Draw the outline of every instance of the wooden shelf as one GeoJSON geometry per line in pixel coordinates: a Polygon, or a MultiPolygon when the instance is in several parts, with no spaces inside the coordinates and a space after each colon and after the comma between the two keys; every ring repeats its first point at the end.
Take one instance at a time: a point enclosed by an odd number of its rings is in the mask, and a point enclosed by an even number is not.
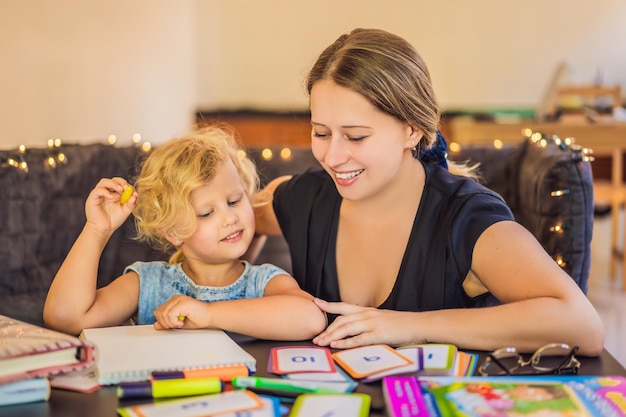
{"type": "Polygon", "coordinates": [[[200,126],[216,122],[228,124],[234,128],[242,144],[248,147],[282,146],[303,147],[310,147],[311,133],[310,116],[308,112],[264,112],[243,110],[239,111],[197,112],[196,117],[196,123],[200,126]]]}

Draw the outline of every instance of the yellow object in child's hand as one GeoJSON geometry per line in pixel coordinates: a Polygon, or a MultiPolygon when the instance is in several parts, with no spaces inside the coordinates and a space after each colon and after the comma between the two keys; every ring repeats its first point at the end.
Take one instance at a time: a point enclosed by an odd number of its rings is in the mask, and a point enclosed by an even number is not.
{"type": "Polygon", "coordinates": [[[129,200],[133,192],[133,190],[132,186],[127,186],[124,190],[120,198],[120,204],[123,205],[129,200]]]}
{"type": "Polygon", "coordinates": [[[186,317],[187,316],[182,315],[179,315],[178,318],[179,321],[185,321],[186,317]]]}

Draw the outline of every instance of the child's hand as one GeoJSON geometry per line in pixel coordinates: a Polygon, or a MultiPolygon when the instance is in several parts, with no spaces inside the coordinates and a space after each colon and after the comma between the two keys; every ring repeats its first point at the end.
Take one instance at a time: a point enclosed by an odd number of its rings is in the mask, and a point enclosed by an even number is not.
{"type": "Polygon", "coordinates": [[[184,295],[176,295],[161,305],[154,311],[154,315],[157,320],[153,326],[158,330],[176,328],[189,328],[189,329],[209,327],[209,304],[184,295]]]}
{"type": "Polygon", "coordinates": [[[99,231],[107,233],[111,233],[124,223],[136,205],[137,194],[134,190],[128,199],[124,204],[120,204],[120,200],[125,190],[129,185],[123,178],[102,178],[89,195],[85,205],[87,223],[99,231]]]}

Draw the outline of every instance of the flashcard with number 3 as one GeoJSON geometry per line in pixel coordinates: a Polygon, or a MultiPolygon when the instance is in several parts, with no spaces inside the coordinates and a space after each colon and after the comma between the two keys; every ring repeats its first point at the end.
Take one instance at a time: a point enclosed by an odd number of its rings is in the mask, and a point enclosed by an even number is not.
{"type": "Polygon", "coordinates": [[[269,371],[276,374],[284,374],[304,372],[335,372],[336,368],[329,349],[322,347],[300,346],[288,346],[273,348],[270,353],[270,362],[269,371]]]}
{"type": "Polygon", "coordinates": [[[372,374],[397,367],[408,365],[413,363],[411,360],[400,354],[394,349],[387,345],[373,345],[338,351],[332,354],[335,360],[348,374],[354,378],[362,378],[372,374]]]}

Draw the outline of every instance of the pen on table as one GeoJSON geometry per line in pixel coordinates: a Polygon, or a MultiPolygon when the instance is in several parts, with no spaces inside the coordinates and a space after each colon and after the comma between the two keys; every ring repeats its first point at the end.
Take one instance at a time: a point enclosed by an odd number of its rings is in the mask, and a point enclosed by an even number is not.
{"type": "Polygon", "coordinates": [[[243,365],[237,365],[235,366],[229,366],[209,368],[190,369],[179,371],[154,371],[151,373],[152,379],[156,380],[175,379],[185,379],[200,378],[217,377],[226,382],[230,382],[234,378],[240,376],[249,376],[250,372],[247,366],[243,365]]]}
{"type": "Polygon", "coordinates": [[[259,389],[265,392],[269,391],[303,393],[314,393],[318,394],[327,393],[338,393],[338,391],[324,387],[310,386],[305,386],[295,381],[292,381],[280,378],[272,378],[249,376],[247,377],[235,377],[232,381],[232,385],[237,388],[247,388],[251,390],[259,389]]]}
{"type": "Polygon", "coordinates": [[[208,378],[182,379],[173,379],[133,382],[120,383],[117,389],[117,394],[118,398],[159,398],[189,396],[205,394],[218,393],[223,390],[223,383],[218,377],[210,377],[208,378]]]}

